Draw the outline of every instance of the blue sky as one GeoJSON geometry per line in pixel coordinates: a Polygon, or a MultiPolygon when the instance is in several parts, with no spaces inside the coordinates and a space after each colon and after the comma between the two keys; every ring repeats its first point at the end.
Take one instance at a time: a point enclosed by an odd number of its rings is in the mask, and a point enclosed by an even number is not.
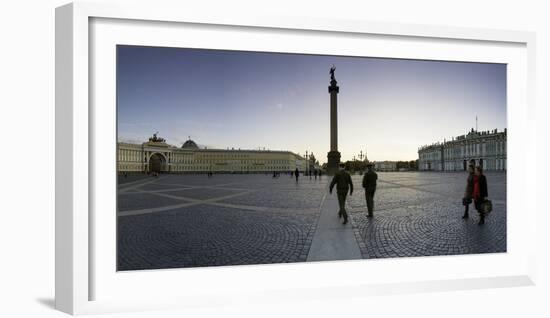
{"type": "Polygon", "coordinates": [[[171,144],[180,146],[189,136],[199,144],[211,148],[226,148],[288,150],[302,154],[312,151],[321,162],[325,162],[330,145],[328,84],[330,80],[329,69],[334,63],[340,92],[338,96],[339,151],[345,161],[362,151],[367,151],[369,160],[415,160],[418,146],[464,134],[475,126],[475,116],[479,118],[479,130],[504,129],[506,125],[506,64],[448,62],[356,57],[327,56],[155,47],[119,46],[117,50],[117,79],[118,137],[120,141],[143,142],[156,131],[171,144]]]}

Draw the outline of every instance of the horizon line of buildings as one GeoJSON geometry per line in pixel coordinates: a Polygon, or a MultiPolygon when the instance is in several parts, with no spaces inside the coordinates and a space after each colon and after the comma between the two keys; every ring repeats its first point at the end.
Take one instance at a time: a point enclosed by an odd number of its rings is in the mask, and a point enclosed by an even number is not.
{"type": "MultiPolygon", "coordinates": [[[[147,173],[153,172],[162,173],[260,173],[300,171],[306,172],[321,168],[313,153],[306,158],[290,151],[276,150],[230,149],[200,148],[193,140],[189,139],[180,147],[167,144],[164,139],[157,137],[155,133],[148,141],[140,144],[124,142],[118,142],[117,151],[117,168],[120,173],[136,172],[147,173]]],[[[485,170],[507,170],[506,146],[507,128],[500,132],[496,129],[488,131],[477,131],[472,128],[467,134],[452,138],[450,141],[436,142],[418,148],[418,171],[465,171],[469,165],[479,165],[485,170]]],[[[399,171],[397,163],[400,161],[385,160],[372,162],[376,171],[399,171]]]]}

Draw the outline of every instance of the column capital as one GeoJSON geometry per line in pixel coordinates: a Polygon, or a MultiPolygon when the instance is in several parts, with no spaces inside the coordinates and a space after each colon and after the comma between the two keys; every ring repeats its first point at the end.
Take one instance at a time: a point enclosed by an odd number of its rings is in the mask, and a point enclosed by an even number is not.
{"type": "Polygon", "coordinates": [[[331,84],[328,88],[328,92],[331,93],[334,91],[337,93],[339,93],[339,86],[337,86],[337,82],[334,80],[330,82],[332,83],[331,84]]]}

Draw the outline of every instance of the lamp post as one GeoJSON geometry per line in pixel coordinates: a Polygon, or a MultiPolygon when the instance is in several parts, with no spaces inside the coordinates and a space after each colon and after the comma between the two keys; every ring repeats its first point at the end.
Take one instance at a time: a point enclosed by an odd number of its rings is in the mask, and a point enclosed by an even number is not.
{"type": "Polygon", "coordinates": [[[310,153],[308,161],[310,161],[309,164],[309,168],[308,173],[311,180],[312,170],[316,169],[315,168],[315,161],[314,163],[315,157],[312,151],[310,151],[310,153]]]}
{"type": "Polygon", "coordinates": [[[360,161],[359,164],[360,170],[359,168],[360,172],[360,175],[362,175],[364,167],[363,157],[363,153],[361,149],[359,156],[358,154],[358,156],[360,161]]]}
{"type": "Polygon", "coordinates": [[[307,177],[308,171],[308,152],[306,149],[306,153],[305,160],[306,160],[305,164],[305,168],[304,175],[306,175],[307,177]]]}

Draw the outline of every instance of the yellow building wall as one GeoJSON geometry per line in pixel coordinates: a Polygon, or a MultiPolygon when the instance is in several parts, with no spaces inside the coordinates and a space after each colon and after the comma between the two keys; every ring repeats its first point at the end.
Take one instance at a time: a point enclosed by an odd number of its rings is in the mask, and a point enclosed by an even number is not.
{"type": "Polygon", "coordinates": [[[150,156],[154,153],[159,152],[166,158],[165,172],[176,173],[204,173],[208,172],[221,173],[267,173],[275,171],[280,172],[294,171],[297,167],[302,172],[305,168],[305,160],[301,157],[293,153],[284,151],[262,151],[240,150],[205,149],[185,149],[169,146],[160,150],[145,145],[138,145],[126,143],[119,143],[117,152],[118,168],[118,172],[146,172],[148,169],[148,161],[150,156]]]}

